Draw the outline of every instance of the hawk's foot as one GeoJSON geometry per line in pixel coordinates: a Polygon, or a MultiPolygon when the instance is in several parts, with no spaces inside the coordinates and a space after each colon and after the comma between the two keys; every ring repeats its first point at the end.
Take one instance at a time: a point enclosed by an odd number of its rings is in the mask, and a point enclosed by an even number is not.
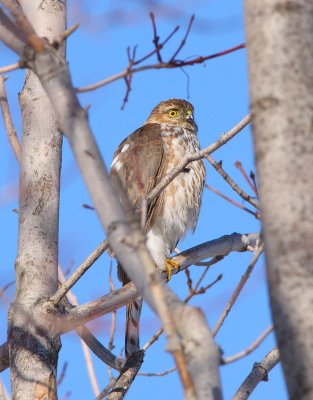
{"type": "Polygon", "coordinates": [[[167,281],[170,281],[173,270],[179,270],[180,266],[179,263],[173,260],[169,259],[165,259],[165,265],[167,272],[167,281]]]}

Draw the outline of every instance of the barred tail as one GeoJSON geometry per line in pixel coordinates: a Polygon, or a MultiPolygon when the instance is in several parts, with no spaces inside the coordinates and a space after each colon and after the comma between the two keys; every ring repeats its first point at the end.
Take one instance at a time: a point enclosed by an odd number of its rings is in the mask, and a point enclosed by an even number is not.
{"type": "MultiPolygon", "coordinates": [[[[142,297],[138,297],[131,303],[127,305],[126,310],[126,318],[125,341],[125,354],[127,358],[132,354],[140,350],[139,343],[139,324],[142,305],[142,297]]],[[[120,264],[118,262],[118,279],[122,282],[123,286],[127,284],[130,280],[120,264]]]]}
{"type": "Polygon", "coordinates": [[[139,324],[142,305],[142,297],[138,297],[131,303],[127,305],[126,312],[126,321],[125,344],[125,353],[127,358],[136,351],[140,350],[139,343],[139,324]]]}

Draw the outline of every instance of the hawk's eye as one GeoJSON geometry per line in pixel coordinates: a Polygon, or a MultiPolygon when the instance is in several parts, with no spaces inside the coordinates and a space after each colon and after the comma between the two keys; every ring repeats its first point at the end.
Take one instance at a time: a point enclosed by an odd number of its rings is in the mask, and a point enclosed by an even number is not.
{"type": "Polygon", "coordinates": [[[168,113],[168,116],[174,118],[172,117],[176,117],[178,115],[178,111],[176,110],[172,110],[174,109],[170,110],[168,113]]]}

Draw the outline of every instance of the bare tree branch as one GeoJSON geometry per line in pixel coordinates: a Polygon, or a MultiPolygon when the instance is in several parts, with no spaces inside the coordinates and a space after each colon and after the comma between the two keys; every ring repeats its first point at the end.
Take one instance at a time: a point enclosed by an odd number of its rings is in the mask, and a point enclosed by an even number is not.
{"type": "MultiPolygon", "coordinates": [[[[229,235],[225,235],[220,238],[206,242],[184,251],[172,258],[174,261],[178,262],[180,266],[179,270],[181,271],[189,266],[197,263],[202,260],[213,257],[220,256],[225,256],[234,251],[238,252],[247,251],[253,251],[257,246],[260,240],[260,237],[258,233],[242,234],[234,233],[229,235]]],[[[174,270],[173,273],[177,273],[178,271],[174,270]]]]}
{"type": "Polygon", "coordinates": [[[247,281],[259,258],[263,251],[263,245],[261,244],[256,250],[253,258],[246,271],[240,280],[240,281],[232,295],[215,326],[212,331],[214,336],[215,336],[221,327],[227,316],[231,310],[242,289],[244,285],[247,281]]]}
{"type": "MultiPolygon", "coordinates": [[[[55,329],[63,333],[100,316],[111,312],[125,305],[134,300],[138,296],[138,292],[132,282],[123,287],[97,299],[85,304],[79,305],[71,310],[57,322],[56,316],[54,317],[55,325],[55,329]]],[[[244,251],[251,250],[256,246],[259,241],[259,234],[242,235],[237,233],[233,233],[212,241],[201,244],[183,252],[173,257],[172,260],[178,262],[180,266],[179,269],[173,270],[173,275],[203,259],[220,255],[226,255],[233,251],[244,251]]],[[[165,280],[167,275],[165,271],[163,277],[165,280]]]]}
{"type": "Polygon", "coordinates": [[[1,19],[0,28],[0,40],[14,51],[20,54],[22,53],[26,43],[25,37],[23,36],[18,28],[2,9],[0,9],[0,21],[1,19]]]}
{"type": "Polygon", "coordinates": [[[258,203],[249,195],[233,181],[233,179],[226,173],[222,167],[222,162],[218,163],[209,155],[207,155],[206,158],[209,162],[214,168],[223,178],[231,187],[237,194],[252,205],[257,209],[261,208],[260,207],[258,203]]]}
{"type": "MultiPolygon", "coordinates": [[[[44,39],[40,37],[36,34],[35,30],[24,13],[22,9],[19,4],[13,1],[9,0],[0,0],[0,1],[12,14],[15,20],[16,27],[18,27],[21,29],[19,31],[23,33],[26,40],[28,44],[32,47],[34,51],[38,52],[42,52],[44,49],[44,39]]],[[[15,49],[18,53],[20,51],[15,49]]],[[[23,2],[21,4],[23,7],[23,2]]],[[[11,45],[8,46],[12,47],[11,45]]],[[[15,34],[15,28],[14,31],[15,34]]]]}
{"type": "Polygon", "coordinates": [[[103,362],[107,365],[116,370],[119,371],[125,366],[125,361],[115,356],[99,342],[85,326],[79,326],[76,330],[81,339],[85,342],[93,353],[103,362]]]}
{"type": "Polygon", "coordinates": [[[232,356],[225,358],[222,359],[222,363],[223,365],[231,363],[236,361],[248,355],[256,349],[265,339],[272,331],[273,333],[273,326],[271,325],[246,349],[232,356]]]}
{"type": "Polygon", "coordinates": [[[3,67],[0,67],[0,74],[5,74],[5,73],[13,71],[19,69],[21,67],[21,63],[19,62],[3,67]]]}
{"type": "MultiPolygon", "coordinates": [[[[99,395],[100,391],[94,368],[93,362],[92,360],[90,351],[88,346],[82,338],[80,338],[80,340],[84,356],[90,382],[95,396],[96,397],[99,395]]],[[[67,296],[69,300],[74,306],[78,305],[78,302],[76,297],[73,293],[73,292],[69,290],[67,294],[67,296]]],[[[61,267],[59,266],[58,270],[59,274],[59,277],[62,283],[64,282],[65,278],[64,274],[61,267]]],[[[79,336],[83,331],[83,326],[80,333],[79,331],[79,336]]],[[[85,334],[87,333],[85,329],[85,334]]]]}
{"type": "Polygon", "coordinates": [[[107,399],[108,400],[119,400],[123,399],[136,376],[142,364],[144,356],[144,351],[139,351],[132,354],[128,359],[125,366],[120,375],[117,379],[107,399]]]}
{"type": "Polygon", "coordinates": [[[5,87],[5,78],[2,76],[0,76],[0,105],[2,112],[4,122],[6,129],[7,135],[12,149],[18,162],[20,162],[21,154],[21,149],[19,141],[16,134],[16,130],[15,130],[10,111],[5,87]]]}
{"type": "Polygon", "coordinates": [[[259,363],[255,363],[251,372],[242,384],[233,397],[232,400],[244,400],[248,399],[258,384],[262,381],[268,381],[268,373],[278,364],[279,360],[279,353],[278,349],[274,349],[269,353],[267,354],[263,360],[259,363]]]}
{"type": "Polygon", "coordinates": [[[257,189],[255,183],[255,181],[252,181],[250,177],[247,174],[244,168],[243,167],[241,162],[237,161],[236,160],[235,165],[239,170],[242,174],[248,184],[253,191],[256,196],[258,196],[257,189]]]}
{"type": "Polygon", "coordinates": [[[97,246],[97,247],[87,258],[75,271],[58,289],[56,293],[51,297],[51,301],[53,301],[56,305],[60,301],[81,277],[93,264],[108,248],[108,242],[106,239],[97,246]]]}
{"type": "Polygon", "coordinates": [[[141,376],[152,377],[162,377],[167,375],[177,370],[177,368],[175,367],[173,367],[169,369],[161,372],[152,373],[142,372],[141,372],[137,374],[141,376]]]}
{"type": "Polygon", "coordinates": [[[207,184],[205,184],[205,186],[206,188],[219,196],[237,207],[254,216],[255,218],[260,219],[260,214],[259,212],[255,212],[248,208],[243,206],[242,204],[236,201],[235,201],[222,193],[213,187],[207,184]]]}

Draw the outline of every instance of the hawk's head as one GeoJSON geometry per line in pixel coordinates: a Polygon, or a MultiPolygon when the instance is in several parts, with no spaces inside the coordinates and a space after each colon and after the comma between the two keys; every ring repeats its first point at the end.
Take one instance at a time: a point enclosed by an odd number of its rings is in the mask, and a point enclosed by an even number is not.
{"type": "Polygon", "coordinates": [[[192,104],[185,100],[179,99],[170,99],[165,101],[160,102],[152,111],[148,119],[144,124],[153,123],[165,123],[169,125],[175,126],[179,126],[193,131],[197,131],[197,126],[194,120],[193,112],[194,110],[192,104]]]}

